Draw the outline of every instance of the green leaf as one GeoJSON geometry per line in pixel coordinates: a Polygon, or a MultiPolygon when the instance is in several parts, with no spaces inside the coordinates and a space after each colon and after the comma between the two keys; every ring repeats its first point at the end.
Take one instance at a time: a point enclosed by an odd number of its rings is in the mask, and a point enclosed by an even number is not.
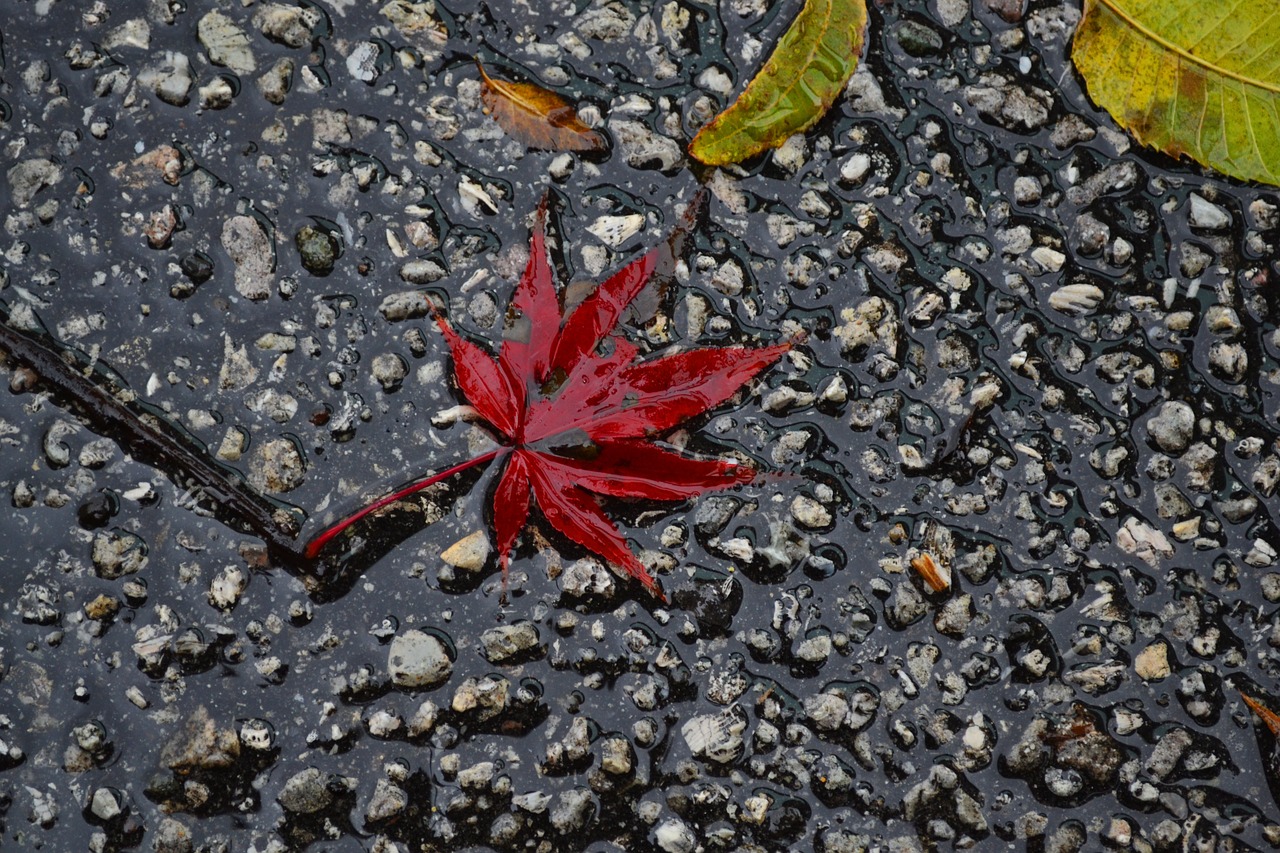
{"type": "Polygon", "coordinates": [[[805,6],[779,40],[773,54],[732,105],[701,129],[689,147],[689,155],[710,166],[737,162],[781,144],[788,136],[808,129],[826,113],[854,72],[862,47],[867,20],[865,0],[806,0],[805,6]]]}
{"type": "Polygon", "coordinates": [[[1199,0],[1085,0],[1083,17],[1074,39],[1072,58],[1094,100],[1144,144],[1176,157],[1184,155],[1233,177],[1280,184],[1280,20],[1280,9],[1275,0],[1244,0],[1216,3],[1199,0]]]}

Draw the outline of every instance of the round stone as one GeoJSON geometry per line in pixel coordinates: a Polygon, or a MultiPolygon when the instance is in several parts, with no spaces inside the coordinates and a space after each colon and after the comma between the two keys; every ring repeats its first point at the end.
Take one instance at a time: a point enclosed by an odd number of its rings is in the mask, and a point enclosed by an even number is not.
{"type": "Polygon", "coordinates": [[[388,667],[393,682],[397,687],[410,688],[420,688],[436,686],[448,679],[452,668],[452,661],[444,642],[433,634],[418,630],[409,630],[393,639],[389,648],[388,667]]]}
{"type": "Polygon", "coordinates": [[[1194,435],[1195,417],[1191,408],[1187,403],[1180,401],[1168,401],[1163,404],[1157,414],[1147,421],[1147,427],[1152,439],[1165,453],[1178,454],[1186,450],[1194,435]]]}
{"type": "Polygon", "coordinates": [[[308,224],[298,231],[295,237],[295,243],[299,251],[302,264],[307,271],[318,276],[325,276],[332,272],[339,250],[338,242],[333,236],[308,224]]]}

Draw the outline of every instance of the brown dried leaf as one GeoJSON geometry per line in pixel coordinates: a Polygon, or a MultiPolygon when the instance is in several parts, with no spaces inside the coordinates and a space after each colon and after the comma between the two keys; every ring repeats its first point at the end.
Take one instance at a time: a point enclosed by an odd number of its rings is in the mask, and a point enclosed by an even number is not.
{"type": "Polygon", "coordinates": [[[1280,715],[1278,715],[1259,700],[1241,692],[1240,694],[1245,703],[1262,721],[1273,734],[1280,736],[1280,715]]]}
{"type": "Polygon", "coordinates": [[[484,67],[477,61],[482,83],[482,99],[487,111],[506,133],[531,148],[561,151],[599,151],[607,147],[604,137],[581,121],[573,107],[557,94],[534,84],[495,80],[486,73],[484,67]]]}
{"type": "Polygon", "coordinates": [[[951,585],[950,576],[950,570],[939,565],[929,553],[926,552],[911,560],[910,564],[922,577],[934,592],[940,592],[948,589],[951,585]]]}

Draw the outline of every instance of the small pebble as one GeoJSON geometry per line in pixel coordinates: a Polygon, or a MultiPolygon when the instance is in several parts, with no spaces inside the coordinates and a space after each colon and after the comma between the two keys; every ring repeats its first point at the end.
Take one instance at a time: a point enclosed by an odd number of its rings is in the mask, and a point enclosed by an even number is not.
{"type": "Polygon", "coordinates": [[[388,670],[392,681],[397,687],[408,688],[432,687],[447,680],[454,665],[445,644],[436,635],[412,628],[393,639],[388,650],[388,670]]]}

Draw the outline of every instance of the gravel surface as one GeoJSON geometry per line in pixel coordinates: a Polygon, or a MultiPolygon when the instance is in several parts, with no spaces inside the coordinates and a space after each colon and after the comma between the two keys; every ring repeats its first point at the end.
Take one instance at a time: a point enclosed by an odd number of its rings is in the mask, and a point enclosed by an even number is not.
{"type": "Polygon", "coordinates": [[[687,162],[686,140],[738,90],[787,23],[795,3],[589,0],[524,4],[398,0],[211,4],[168,0],[38,0],[0,4],[0,294],[15,329],[42,327],[171,423],[262,494],[305,513],[304,537],[406,479],[451,465],[490,446],[460,406],[444,344],[427,318],[430,294],[473,339],[497,340],[538,201],[548,192],[560,276],[576,292],[665,238],[702,184],[712,198],[653,320],[628,332],[644,348],[801,340],[784,360],[732,401],[671,437],[693,451],[750,456],[768,471],[754,485],[680,504],[610,503],[609,511],[672,597],[665,607],[539,523],[522,537],[505,590],[490,539],[489,474],[463,476],[397,506],[320,566],[282,559],[211,492],[154,467],[9,359],[0,419],[0,825],[3,850],[157,851],[718,850],[1239,851],[1280,847],[1280,750],[1243,695],[1280,713],[1280,429],[1277,237],[1280,197],[1141,150],[1090,104],[1064,57],[1079,7],[1050,0],[949,0],[872,4],[867,56],[832,113],[807,134],[739,167],[709,172],[687,162]],[[599,155],[528,151],[483,113],[474,55],[494,74],[554,87],[611,141],[599,155]]]}

